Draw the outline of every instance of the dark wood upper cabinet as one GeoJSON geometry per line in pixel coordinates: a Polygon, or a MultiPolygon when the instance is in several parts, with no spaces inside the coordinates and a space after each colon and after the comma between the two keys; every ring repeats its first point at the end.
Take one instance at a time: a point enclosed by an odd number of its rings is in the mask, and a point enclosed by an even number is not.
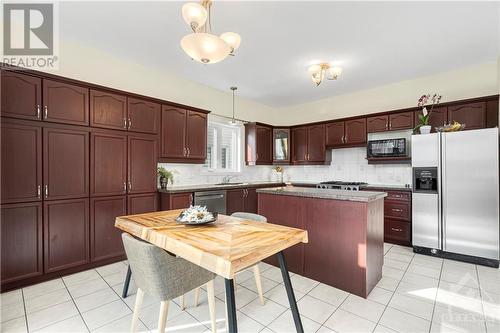
{"type": "Polygon", "coordinates": [[[100,196],[121,195],[126,194],[127,186],[127,134],[116,131],[95,131],[91,133],[91,139],[90,178],[90,196],[100,196]]]}
{"type": "Polygon", "coordinates": [[[16,118],[36,120],[40,120],[42,116],[42,79],[26,75],[20,74],[8,71],[1,71],[1,115],[16,118]]]}
{"type": "Polygon", "coordinates": [[[128,215],[147,213],[154,212],[158,210],[158,199],[156,191],[155,193],[140,194],[130,195],[127,196],[128,204],[128,215]]]}
{"type": "Polygon", "coordinates": [[[272,151],[272,144],[273,130],[271,126],[269,126],[257,123],[247,123],[245,126],[245,144],[246,148],[245,159],[247,165],[271,165],[273,160],[272,151]]]}
{"type": "Polygon", "coordinates": [[[187,158],[190,159],[201,160],[205,160],[207,155],[207,115],[203,113],[188,110],[186,120],[186,140],[187,158]]]}
{"type": "Polygon", "coordinates": [[[42,214],[42,206],[41,202],[26,203],[1,205],[0,233],[1,237],[1,283],[3,284],[37,276],[43,274],[43,246],[42,237],[43,233],[42,214]]]}
{"type": "Polygon", "coordinates": [[[44,187],[42,191],[44,194],[44,198],[49,200],[85,197],[89,196],[89,132],[81,130],[53,127],[45,127],[43,130],[43,178],[44,187]]]}
{"type": "Polygon", "coordinates": [[[387,131],[389,128],[389,116],[387,115],[380,115],[378,116],[369,117],[366,119],[367,127],[367,131],[368,133],[381,132],[387,131]]]}
{"type": "Polygon", "coordinates": [[[414,112],[410,111],[408,112],[395,113],[389,114],[389,130],[396,130],[411,129],[415,126],[413,124],[414,112]]]}
{"type": "Polygon", "coordinates": [[[244,212],[245,210],[245,206],[244,199],[245,193],[244,189],[235,189],[231,190],[227,190],[226,193],[226,215],[230,215],[236,212],[244,212]]]}
{"type": "Polygon", "coordinates": [[[325,125],[314,125],[307,128],[308,139],[307,150],[307,158],[308,162],[324,162],[326,153],[326,140],[325,125]]]}
{"type": "Polygon", "coordinates": [[[301,162],[307,162],[307,127],[300,127],[298,128],[294,128],[291,130],[292,144],[292,163],[301,162]]]}
{"type": "Polygon", "coordinates": [[[448,121],[451,122],[456,121],[460,123],[465,124],[465,129],[475,129],[484,128],[486,125],[486,102],[479,102],[475,103],[471,103],[452,106],[448,106],[448,121]]]}
{"type": "Polygon", "coordinates": [[[286,128],[273,128],[273,137],[272,141],[273,147],[273,164],[290,164],[290,144],[291,140],[290,133],[290,129],[286,128]]]}
{"type": "Polygon", "coordinates": [[[143,134],[131,135],[129,133],[128,138],[128,193],[140,193],[155,192],[157,188],[156,165],[157,167],[157,140],[156,136],[143,134]]]}
{"type": "Polygon", "coordinates": [[[486,103],[486,126],[487,128],[491,128],[498,127],[499,125],[499,102],[498,98],[493,100],[488,100],[486,103]]]}
{"type": "Polygon", "coordinates": [[[117,197],[110,197],[92,198],[90,201],[90,226],[91,256],[92,262],[120,256],[124,255],[124,250],[121,236],[122,232],[114,226],[116,217],[126,215],[127,211],[126,196],[119,196],[117,197]]]}
{"type": "Polygon", "coordinates": [[[83,87],[51,80],[44,79],[43,82],[43,119],[47,121],[77,125],[89,125],[89,89],[83,87]]]}
{"type": "MultiPolygon", "coordinates": [[[[446,122],[447,124],[447,107],[435,107],[432,111],[429,117],[429,124],[431,127],[431,132],[436,132],[435,128],[438,127],[443,126],[446,122]]],[[[423,115],[421,110],[414,112],[414,124],[416,125],[420,124],[419,115],[423,115]]]]}
{"type": "Polygon", "coordinates": [[[89,198],[80,199],[53,201],[44,201],[44,264],[45,272],[48,273],[82,265],[90,262],[90,255],[89,246],[90,242],[89,235],[89,198]]]}
{"type": "Polygon", "coordinates": [[[90,90],[90,126],[96,127],[126,130],[128,122],[127,115],[127,100],[126,96],[111,93],[102,91],[90,90]]]}
{"type": "Polygon", "coordinates": [[[144,100],[128,97],[128,130],[131,131],[155,134],[159,133],[161,110],[160,104],[144,100]]]}
{"type": "Polygon", "coordinates": [[[1,199],[2,203],[7,203],[37,201],[41,201],[42,175],[42,127],[1,122],[1,199]]]}
{"type": "Polygon", "coordinates": [[[166,106],[162,107],[161,121],[162,125],[161,132],[161,157],[177,159],[181,159],[185,158],[187,154],[186,147],[186,122],[187,110],[166,106]]]}
{"type": "Polygon", "coordinates": [[[338,122],[334,122],[326,124],[326,145],[329,147],[333,147],[342,145],[344,140],[344,125],[345,125],[344,121],[336,121],[338,122]]]}
{"type": "Polygon", "coordinates": [[[351,145],[362,144],[366,143],[367,139],[367,123],[366,118],[359,118],[361,119],[356,119],[345,121],[345,135],[344,140],[345,144],[351,145]]]}

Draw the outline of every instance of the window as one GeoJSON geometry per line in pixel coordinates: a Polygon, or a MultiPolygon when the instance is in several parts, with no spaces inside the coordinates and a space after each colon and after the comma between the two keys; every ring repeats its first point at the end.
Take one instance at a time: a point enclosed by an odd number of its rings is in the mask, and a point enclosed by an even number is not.
{"type": "Polygon", "coordinates": [[[230,125],[227,120],[214,116],[209,116],[208,123],[207,159],[204,166],[210,171],[215,172],[240,172],[241,137],[242,130],[240,125],[236,126],[230,125]]]}

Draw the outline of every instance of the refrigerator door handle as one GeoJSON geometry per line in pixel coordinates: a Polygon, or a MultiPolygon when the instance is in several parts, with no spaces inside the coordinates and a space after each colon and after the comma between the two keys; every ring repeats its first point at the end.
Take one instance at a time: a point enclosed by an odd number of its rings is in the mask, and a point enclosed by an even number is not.
{"type": "Polygon", "coordinates": [[[439,162],[441,171],[439,184],[440,193],[440,197],[439,204],[440,216],[441,244],[441,248],[444,252],[446,249],[446,202],[447,198],[446,187],[446,165],[445,161],[446,151],[446,134],[441,132],[440,137],[440,148],[441,150],[439,162]]]}

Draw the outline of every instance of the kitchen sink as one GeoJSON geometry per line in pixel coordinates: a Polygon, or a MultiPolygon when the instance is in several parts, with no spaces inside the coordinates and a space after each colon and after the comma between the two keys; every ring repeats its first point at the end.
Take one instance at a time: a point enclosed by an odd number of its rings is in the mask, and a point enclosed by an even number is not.
{"type": "Polygon", "coordinates": [[[214,185],[223,186],[230,186],[243,185],[248,183],[240,182],[230,182],[226,183],[218,183],[214,185]]]}

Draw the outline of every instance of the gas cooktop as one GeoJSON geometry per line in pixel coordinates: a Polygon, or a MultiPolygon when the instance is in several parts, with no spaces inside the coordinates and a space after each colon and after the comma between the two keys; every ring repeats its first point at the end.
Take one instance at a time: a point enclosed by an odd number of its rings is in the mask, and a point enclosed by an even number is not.
{"type": "Polygon", "coordinates": [[[315,186],[318,188],[327,189],[335,189],[348,190],[359,191],[360,187],[360,186],[367,185],[367,183],[363,182],[356,182],[336,181],[324,181],[326,182],[321,182],[315,186]]]}

